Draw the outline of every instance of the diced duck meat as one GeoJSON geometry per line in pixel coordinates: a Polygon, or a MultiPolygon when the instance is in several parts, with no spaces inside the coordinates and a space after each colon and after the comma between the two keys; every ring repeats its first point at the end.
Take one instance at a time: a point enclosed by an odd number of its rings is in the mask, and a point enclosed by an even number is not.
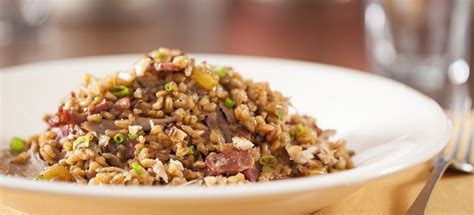
{"type": "Polygon", "coordinates": [[[236,174],[240,172],[254,168],[255,162],[259,159],[260,155],[259,151],[256,149],[252,149],[248,150],[241,150],[227,151],[219,153],[213,153],[209,154],[206,158],[207,173],[210,175],[215,175],[226,174],[231,175],[236,174]]]}

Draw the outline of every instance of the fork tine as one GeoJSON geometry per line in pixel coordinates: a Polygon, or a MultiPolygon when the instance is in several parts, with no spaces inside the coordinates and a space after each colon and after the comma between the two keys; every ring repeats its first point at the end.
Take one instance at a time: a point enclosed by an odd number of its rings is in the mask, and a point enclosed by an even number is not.
{"type": "MultiPolygon", "coordinates": [[[[460,150],[461,144],[463,139],[463,135],[465,130],[466,125],[469,123],[469,119],[471,111],[472,103],[471,98],[467,96],[462,99],[462,100],[459,107],[461,116],[460,115],[461,124],[460,122],[460,127],[457,132],[458,132],[456,135],[457,137],[454,144],[454,148],[449,157],[451,159],[456,157],[460,150]]],[[[454,112],[453,111],[453,115],[457,115],[458,111],[454,112]]]]}
{"type": "Polygon", "coordinates": [[[461,113],[462,101],[459,96],[452,96],[451,99],[449,106],[448,116],[450,121],[451,121],[452,127],[452,132],[450,140],[443,150],[438,156],[440,158],[447,158],[451,156],[449,156],[453,151],[454,150],[453,146],[457,143],[459,126],[459,113],[461,113]]]}
{"type": "Polygon", "coordinates": [[[471,120],[470,134],[471,134],[468,141],[468,146],[466,152],[466,154],[464,160],[468,163],[474,164],[473,154],[474,136],[474,116],[471,116],[470,120],[471,120]]]}

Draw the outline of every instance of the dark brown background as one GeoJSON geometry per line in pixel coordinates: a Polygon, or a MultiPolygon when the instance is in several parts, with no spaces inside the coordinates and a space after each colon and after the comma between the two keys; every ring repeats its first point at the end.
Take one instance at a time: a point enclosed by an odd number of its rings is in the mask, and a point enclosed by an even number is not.
{"type": "Polygon", "coordinates": [[[0,37],[0,67],[53,59],[95,55],[130,53],[142,53],[161,46],[178,48],[191,52],[200,52],[255,55],[296,59],[337,65],[366,71],[370,70],[365,51],[363,16],[364,1],[348,0],[280,1],[276,0],[260,1],[214,1],[210,0],[198,1],[155,1],[144,7],[132,9],[112,9],[111,5],[121,1],[96,1],[96,8],[73,13],[68,11],[60,13],[52,11],[47,22],[36,28],[17,28],[7,37],[0,37]]]}

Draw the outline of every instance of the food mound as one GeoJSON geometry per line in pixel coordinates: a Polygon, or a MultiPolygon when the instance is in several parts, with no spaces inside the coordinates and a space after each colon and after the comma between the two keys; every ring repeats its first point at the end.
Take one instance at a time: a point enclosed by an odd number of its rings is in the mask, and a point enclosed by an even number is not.
{"type": "Polygon", "coordinates": [[[40,180],[67,181],[85,184],[164,185],[216,185],[258,182],[332,173],[353,167],[344,140],[330,141],[329,137],[335,134],[334,130],[323,130],[318,127],[314,118],[297,114],[289,115],[289,99],[277,91],[271,90],[268,82],[256,83],[243,77],[231,68],[210,65],[205,62],[198,63],[180,50],[161,48],[147,54],[135,64],[131,71],[114,73],[102,79],[97,79],[90,75],[85,76],[82,87],[71,93],[59,106],[57,113],[44,117],[49,126],[45,132],[26,141],[19,138],[12,138],[10,151],[2,155],[11,154],[8,166],[31,166],[16,172],[3,169],[6,173],[27,176],[20,171],[35,171],[30,177],[40,180]]]}

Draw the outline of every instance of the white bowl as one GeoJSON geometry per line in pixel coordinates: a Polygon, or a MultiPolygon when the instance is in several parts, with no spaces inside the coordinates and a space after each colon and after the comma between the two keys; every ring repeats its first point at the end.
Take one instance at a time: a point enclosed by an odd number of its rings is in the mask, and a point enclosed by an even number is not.
{"type": "MultiPolygon", "coordinates": [[[[327,175],[237,186],[215,187],[210,188],[198,187],[165,188],[159,187],[91,186],[53,182],[36,181],[4,176],[0,176],[0,202],[13,208],[30,213],[114,213],[118,212],[134,214],[152,213],[157,214],[216,214],[220,213],[231,214],[254,213],[277,214],[297,214],[315,211],[340,199],[371,180],[379,178],[424,162],[431,158],[445,146],[450,133],[450,126],[442,109],[431,99],[401,84],[376,76],[348,69],[320,64],[268,58],[217,55],[192,55],[200,60],[204,59],[213,64],[230,65],[247,77],[260,81],[269,81],[272,87],[291,97],[291,101],[299,112],[315,116],[323,128],[335,128],[339,136],[348,140],[348,148],[355,150],[354,160],[356,165],[355,169],[327,175]]],[[[112,71],[129,69],[141,55],[122,55],[118,56],[92,57],[32,64],[3,69],[0,73],[0,97],[0,138],[4,148],[12,136],[26,136],[42,132],[47,127],[41,120],[42,115],[56,111],[59,100],[79,85],[82,76],[86,73],[102,76],[112,71]]]]}

